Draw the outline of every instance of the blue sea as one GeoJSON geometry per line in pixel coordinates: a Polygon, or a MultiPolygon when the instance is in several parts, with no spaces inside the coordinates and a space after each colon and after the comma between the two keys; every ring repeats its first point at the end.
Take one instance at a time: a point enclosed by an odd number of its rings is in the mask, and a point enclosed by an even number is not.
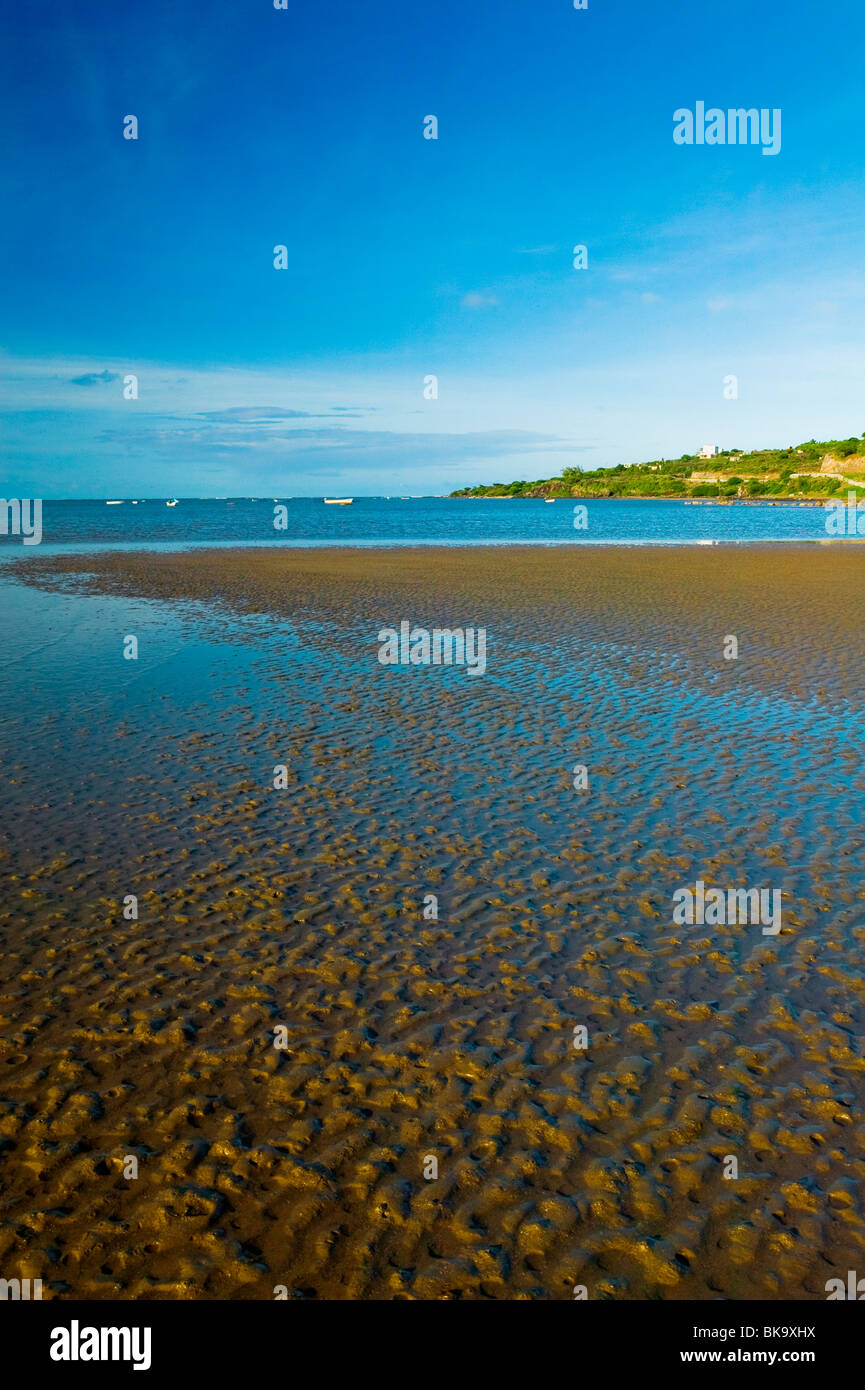
{"type": "MultiPolygon", "coordinates": [[[[662,501],[604,499],[587,501],[588,526],[578,531],[574,527],[574,503],[569,500],[515,499],[482,499],[362,497],[349,506],[325,505],[322,499],[302,498],[179,499],[175,507],[166,506],[166,499],[124,500],[121,505],[107,505],[104,500],[48,500],[43,503],[41,554],[56,547],[170,548],[221,545],[338,546],[652,544],[826,540],[825,511],[821,504],[743,502],[723,505],[662,501]],[[274,530],[274,513],[277,500],[286,508],[286,529],[274,530]]],[[[21,537],[0,535],[0,547],[20,549],[21,537]]]]}

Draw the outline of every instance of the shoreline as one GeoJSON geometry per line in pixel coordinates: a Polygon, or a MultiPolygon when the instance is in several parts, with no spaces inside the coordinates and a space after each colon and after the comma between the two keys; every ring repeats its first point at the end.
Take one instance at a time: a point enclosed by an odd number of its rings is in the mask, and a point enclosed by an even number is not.
{"type": "Polygon", "coordinates": [[[458,540],[391,540],[352,538],[338,543],[331,539],[290,543],[266,540],[140,541],[123,543],[114,541],[72,541],[42,544],[37,551],[23,551],[17,546],[0,547],[0,575],[4,562],[12,568],[76,555],[139,554],[206,554],[212,551],[225,554],[233,551],[294,554],[345,553],[360,551],[367,553],[390,553],[394,551],[440,551],[446,554],[508,549],[549,551],[620,550],[628,552],[639,550],[691,551],[697,548],[734,547],[747,550],[853,546],[865,543],[865,536],[826,537],[726,538],[603,540],[541,539],[487,539],[467,542],[462,537],[458,540]]]}
{"type": "Polygon", "coordinates": [[[549,502],[610,502],[647,501],[657,503],[678,503],[690,505],[723,506],[742,506],[785,505],[809,507],[825,507],[828,502],[839,499],[828,496],[809,500],[798,494],[773,497],[747,498],[718,498],[661,496],[649,494],[629,494],[615,497],[601,494],[561,495],[547,497],[542,494],[485,494],[453,495],[447,499],[457,501],[480,500],[538,501],[549,502]]]}
{"type": "MultiPolygon", "coordinates": [[[[568,633],[580,616],[609,638],[628,629],[635,613],[646,612],[664,645],[681,646],[680,623],[687,612],[702,630],[709,614],[722,631],[763,631],[767,645],[789,647],[796,634],[805,642],[809,591],[822,604],[826,589],[836,593],[839,619],[865,585],[864,551],[858,538],[828,538],[818,541],[635,544],[605,543],[438,545],[319,545],[312,547],[277,545],[185,546],[169,550],[105,548],[22,557],[6,571],[10,577],[35,588],[172,600],[206,600],[243,612],[274,613],[297,622],[327,614],[348,631],[357,620],[387,626],[397,600],[438,618],[483,625],[485,614],[508,622],[517,612],[540,631],[558,626],[568,633]]],[[[849,650],[849,635],[837,638],[849,650]]]]}

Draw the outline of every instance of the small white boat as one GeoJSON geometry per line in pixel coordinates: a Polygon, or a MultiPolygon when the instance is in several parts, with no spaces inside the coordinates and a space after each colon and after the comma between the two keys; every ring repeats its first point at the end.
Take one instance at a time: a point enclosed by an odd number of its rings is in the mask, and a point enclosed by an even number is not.
{"type": "Polygon", "coordinates": [[[323,499],[325,504],[334,505],[349,505],[353,502],[353,498],[325,498],[323,499]]]}
{"type": "Polygon", "coordinates": [[[552,498],[548,498],[544,500],[547,503],[553,503],[556,499],[552,498]]]}
{"type": "Polygon", "coordinates": [[[123,499],[118,500],[106,500],[106,505],[123,505],[123,499]]]}
{"type": "Polygon", "coordinates": [[[175,507],[178,503],[178,499],[171,499],[166,501],[166,507],[175,507]]]}

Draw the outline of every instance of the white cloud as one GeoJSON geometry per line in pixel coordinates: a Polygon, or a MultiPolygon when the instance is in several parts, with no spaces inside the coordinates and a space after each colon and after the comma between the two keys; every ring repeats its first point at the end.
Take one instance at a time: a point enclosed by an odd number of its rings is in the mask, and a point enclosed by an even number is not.
{"type": "Polygon", "coordinates": [[[480,292],[469,292],[464,295],[461,301],[461,307],[469,309],[481,309],[498,306],[499,302],[498,298],[494,295],[480,292]]]}

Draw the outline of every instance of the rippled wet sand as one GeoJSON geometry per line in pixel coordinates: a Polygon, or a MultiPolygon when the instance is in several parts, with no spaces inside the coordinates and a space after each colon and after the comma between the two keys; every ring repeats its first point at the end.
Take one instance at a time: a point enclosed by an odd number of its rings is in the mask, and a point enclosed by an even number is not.
{"type": "Polygon", "coordinates": [[[769,548],[238,551],[27,558],[14,572],[58,618],[48,648],[6,679],[32,683],[29,720],[0,720],[4,773],[0,995],[0,1275],[43,1278],[46,1297],[271,1298],[278,1284],[296,1298],[571,1298],[578,1283],[594,1298],[824,1299],[826,1279],[865,1269],[863,1075],[863,708],[865,552],[854,546],[769,548]],[[405,619],[423,626],[486,627],[488,672],[378,665],[376,633],[405,619]],[[699,878],[711,885],[783,889],[783,932],[764,938],[758,926],[673,926],[672,893],[699,878]],[[65,614],[100,615],[87,653],[65,614]],[[121,637],[141,631],[139,662],[122,662],[121,637]],[[123,921],[122,900],[138,895],[139,921],[123,921]],[[588,766],[589,790],[573,790],[574,764],[588,766]],[[423,919],[424,895],[438,895],[439,921],[423,919]],[[739,637],[739,661],[722,659],[726,635],[739,637]],[[138,1156],[139,1178],[123,1178],[123,1156],[138,1156]],[[288,788],[273,790],[274,765],[288,766],[288,788]],[[571,1046],[576,1024],[590,1032],[585,1053],[571,1046]],[[739,1179],[723,1178],[725,1155],[738,1157],[739,1179]],[[424,1179],[426,1156],[438,1159],[438,1179],[424,1179]],[[287,1051],[272,1046],[277,1025],[287,1029],[287,1051]]]}

